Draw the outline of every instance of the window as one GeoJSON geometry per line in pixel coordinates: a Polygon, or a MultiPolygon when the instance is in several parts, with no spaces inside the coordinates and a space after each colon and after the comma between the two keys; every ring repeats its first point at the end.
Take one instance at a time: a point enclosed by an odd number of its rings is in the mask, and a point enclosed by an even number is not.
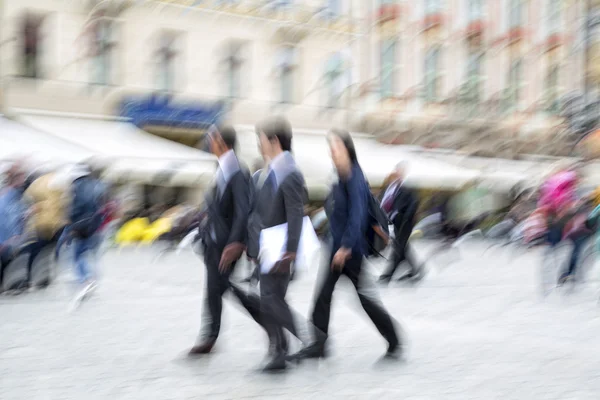
{"type": "Polygon", "coordinates": [[[107,85],[111,83],[111,71],[113,64],[113,48],[116,46],[113,40],[114,28],[114,22],[104,17],[99,17],[94,21],[92,36],[92,61],[93,65],[92,76],[92,83],[100,85],[107,85]]]}
{"type": "Polygon", "coordinates": [[[241,76],[245,60],[243,56],[244,44],[240,42],[231,42],[228,47],[225,59],[226,69],[226,93],[229,98],[240,98],[242,95],[241,91],[242,81],[242,76],[241,76]]]}
{"type": "Polygon", "coordinates": [[[434,102],[438,101],[439,93],[439,85],[440,75],[439,71],[440,63],[440,53],[441,51],[439,47],[431,48],[426,55],[425,62],[425,102],[434,102]]]}
{"type": "Polygon", "coordinates": [[[559,108],[558,84],[559,78],[559,67],[555,65],[550,67],[547,74],[545,83],[546,91],[547,111],[554,114],[558,112],[559,108]]]}
{"type": "Polygon", "coordinates": [[[508,79],[508,92],[507,96],[508,108],[513,109],[518,108],[520,100],[520,95],[522,82],[523,72],[523,63],[521,59],[514,61],[510,69],[508,79]]]}
{"type": "Polygon", "coordinates": [[[23,48],[22,59],[22,69],[21,76],[29,78],[40,78],[40,62],[41,26],[43,22],[43,17],[31,14],[27,14],[24,19],[22,27],[23,48]]]}
{"type": "Polygon", "coordinates": [[[158,90],[170,92],[174,90],[175,84],[175,71],[177,63],[178,50],[176,48],[176,42],[178,38],[178,34],[174,32],[163,32],[160,37],[159,41],[158,56],[158,65],[157,72],[158,90]]]}
{"type": "Polygon", "coordinates": [[[473,50],[469,56],[466,73],[467,97],[469,102],[479,103],[481,99],[482,68],[483,62],[483,54],[479,51],[473,50]]]}
{"type": "Polygon", "coordinates": [[[381,87],[381,94],[382,98],[388,98],[394,96],[395,92],[396,48],[397,43],[395,39],[387,39],[382,42],[381,47],[381,69],[380,73],[381,81],[380,83],[381,87]]]}
{"type": "Polygon", "coordinates": [[[279,94],[279,101],[282,103],[293,103],[295,96],[295,79],[297,67],[296,62],[296,57],[297,49],[293,47],[285,47],[279,51],[279,75],[280,79],[279,86],[280,93],[279,94]]]}
{"type": "Polygon", "coordinates": [[[547,0],[548,12],[548,18],[547,22],[548,26],[548,34],[552,35],[560,31],[561,9],[561,0],[547,0]]]}
{"type": "Polygon", "coordinates": [[[483,18],[483,14],[484,0],[469,0],[468,9],[468,13],[469,21],[477,21],[482,19],[483,18]]]}
{"type": "Polygon", "coordinates": [[[426,15],[430,14],[434,14],[438,13],[442,11],[442,1],[444,0],[424,0],[425,2],[425,13],[426,15]]]}
{"type": "Polygon", "coordinates": [[[331,17],[333,18],[340,15],[341,13],[341,1],[343,0],[328,0],[327,5],[327,14],[331,17]]]}
{"type": "Polygon", "coordinates": [[[519,28],[523,26],[523,5],[522,0],[510,0],[509,19],[509,29],[519,28]]]}
{"type": "Polygon", "coordinates": [[[325,76],[327,84],[327,107],[337,107],[341,96],[344,90],[344,79],[346,72],[344,65],[344,56],[339,52],[332,55],[328,60],[326,65],[325,76]]]}

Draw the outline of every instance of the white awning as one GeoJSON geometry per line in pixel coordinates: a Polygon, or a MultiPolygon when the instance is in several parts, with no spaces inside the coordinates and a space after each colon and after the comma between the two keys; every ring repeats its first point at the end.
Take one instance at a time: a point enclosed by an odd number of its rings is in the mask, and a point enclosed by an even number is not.
{"type": "Polygon", "coordinates": [[[106,165],[106,177],[112,180],[133,180],[141,183],[160,184],[167,186],[199,186],[211,181],[216,167],[216,159],[213,155],[149,134],[126,122],[109,121],[92,119],[25,115],[20,117],[20,121],[44,133],[49,137],[67,142],[85,148],[100,162],[106,165]]]}
{"type": "MultiPolygon", "coordinates": [[[[405,146],[386,145],[367,135],[357,134],[353,136],[359,162],[371,186],[376,187],[382,184],[385,179],[398,163],[405,162],[407,169],[407,185],[418,188],[458,189],[480,175],[479,171],[454,165],[438,160],[426,158],[413,153],[405,146]]],[[[292,145],[295,158],[305,177],[309,190],[322,191],[324,187],[330,187],[334,170],[326,137],[326,131],[321,132],[294,130],[294,136],[292,145]]],[[[253,127],[245,126],[237,126],[239,146],[238,154],[250,167],[259,156],[257,144],[257,138],[253,127]]]]}
{"type": "Polygon", "coordinates": [[[16,157],[25,157],[33,163],[38,164],[50,163],[55,164],[76,163],[92,156],[93,152],[84,147],[78,145],[44,133],[32,128],[7,119],[0,117],[0,159],[5,160],[16,157]]]}

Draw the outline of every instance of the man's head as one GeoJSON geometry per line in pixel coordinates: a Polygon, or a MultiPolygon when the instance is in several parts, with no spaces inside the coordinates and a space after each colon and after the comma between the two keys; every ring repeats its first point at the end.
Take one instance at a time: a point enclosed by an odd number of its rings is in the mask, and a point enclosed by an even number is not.
{"type": "Polygon", "coordinates": [[[219,128],[215,127],[208,132],[209,143],[211,152],[218,157],[220,157],[224,154],[230,150],[234,150],[237,143],[237,137],[235,129],[231,126],[224,126],[219,128]]]}
{"type": "Polygon", "coordinates": [[[13,163],[9,168],[6,173],[6,181],[7,185],[14,188],[18,188],[23,187],[26,177],[21,165],[18,163],[13,163]]]}
{"type": "Polygon", "coordinates": [[[283,117],[273,117],[258,125],[256,129],[259,136],[259,142],[264,159],[272,159],[282,152],[292,150],[292,129],[288,120],[283,117]]]}

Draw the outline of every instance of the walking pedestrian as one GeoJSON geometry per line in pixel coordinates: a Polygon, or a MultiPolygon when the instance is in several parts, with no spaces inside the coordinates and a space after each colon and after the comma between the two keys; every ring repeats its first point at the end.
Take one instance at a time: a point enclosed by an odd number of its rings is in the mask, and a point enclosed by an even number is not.
{"type": "MultiPolygon", "coordinates": [[[[32,279],[32,270],[33,264],[37,257],[43,249],[57,242],[63,230],[67,224],[66,208],[63,189],[52,184],[56,178],[56,173],[52,171],[33,179],[32,183],[28,187],[25,192],[25,196],[32,205],[31,221],[33,230],[34,238],[24,251],[29,252],[27,281],[27,285],[31,288],[33,284],[32,279]]],[[[43,282],[43,286],[49,284],[50,274],[47,282],[43,282]]]]}
{"type": "Polygon", "coordinates": [[[23,242],[26,224],[26,209],[23,199],[23,192],[25,180],[25,176],[19,164],[14,164],[8,170],[6,174],[6,186],[0,193],[0,292],[2,292],[4,287],[4,273],[7,266],[14,258],[23,242]]]}
{"type": "MultiPolygon", "coordinates": [[[[200,342],[189,351],[190,356],[206,354],[211,352],[218,338],[221,327],[222,297],[226,291],[232,287],[230,277],[238,261],[246,248],[248,223],[250,208],[250,174],[247,168],[240,163],[234,151],[237,140],[236,133],[232,126],[211,130],[208,137],[211,151],[217,156],[219,165],[216,175],[216,183],[206,196],[206,223],[200,233],[201,242],[206,270],[206,304],[208,312],[208,326],[205,332],[200,334],[200,342]]],[[[232,290],[256,322],[261,323],[259,305],[248,302],[246,296],[241,296],[239,290],[232,290]]]]}
{"type": "Polygon", "coordinates": [[[93,176],[90,167],[84,164],[78,164],[68,174],[71,181],[71,203],[69,213],[69,224],[63,231],[58,246],[62,245],[66,241],[74,241],[74,258],[76,275],[79,283],[82,288],[73,300],[72,307],[75,306],[97,287],[97,268],[91,261],[100,244],[100,238],[99,231],[104,219],[102,211],[105,198],[104,187],[98,179],[93,176]]]}
{"type": "Polygon", "coordinates": [[[332,243],[330,263],[325,279],[317,295],[312,314],[312,320],[316,330],[314,343],[293,356],[291,359],[322,358],[327,356],[326,345],[333,291],[338,280],[342,275],[346,275],[354,285],[363,308],[387,342],[388,346],[385,358],[397,358],[401,352],[401,344],[392,319],[378,299],[365,293],[361,273],[368,244],[366,237],[369,214],[370,190],[358,161],[353,140],[348,132],[334,129],[328,136],[332,158],[339,177],[331,192],[327,207],[332,243]],[[322,338],[317,337],[321,332],[325,333],[322,338]]]}
{"type": "MultiPolygon", "coordinates": [[[[292,313],[285,299],[297,254],[301,237],[304,217],[304,205],[307,199],[307,191],[303,175],[298,168],[292,154],[292,128],[287,120],[279,116],[259,125],[258,130],[261,151],[265,156],[265,161],[270,160],[269,171],[263,184],[255,196],[260,215],[261,228],[265,229],[286,224],[287,233],[282,257],[268,270],[262,268],[260,278],[260,296],[261,312],[269,338],[272,358],[264,368],[265,372],[280,371],[286,369],[286,361],[288,354],[288,342],[285,336],[284,329],[300,339],[292,313]]],[[[256,242],[250,248],[256,248],[256,242]]]]}
{"type": "Polygon", "coordinates": [[[391,175],[391,182],[383,192],[381,200],[382,208],[388,217],[394,227],[393,252],[393,256],[387,269],[378,279],[382,282],[389,282],[400,264],[405,261],[409,267],[408,273],[404,274],[400,279],[414,279],[420,276],[422,269],[409,252],[409,239],[415,224],[416,213],[418,208],[418,201],[417,197],[412,190],[404,185],[404,175],[405,173],[403,164],[399,164],[391,175]]]}

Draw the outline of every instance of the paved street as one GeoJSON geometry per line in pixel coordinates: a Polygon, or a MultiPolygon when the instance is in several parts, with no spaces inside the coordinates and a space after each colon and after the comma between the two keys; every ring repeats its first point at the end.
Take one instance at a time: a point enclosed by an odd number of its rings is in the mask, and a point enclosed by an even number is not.
{"type": "MultiPolygon", "coordinates": [[[[201,316],[203,268],[193,253],[171,254],[156,262],[154,250],[130,249],[110,252],[103,258],[102,283],[95,295],[73,314],[66,311],[73,290],[65,278],[51,289],[16,297],[0,297],[0,400],[21,399],[269,399],[598,399],[600,394],[600,312],[592,286],[574,294],[554,293],[544,301],[539,297],[536,282],[539,253],[530,253],[510,260],[510,252],[492,251],[482,256],[482,246],[471,244],[462,248],[462,260],[444,267],[452,258],[447,253],[433,260],[432,272],[418,288],[396,284],[380,290],[381,299],[404,328],[408,349],[404,363],[382,364],[376,362],[385,350],[385,344],[365,316],[347,281],[341,281],[334,299],[331,328],[333,356],[327,361],[306,363],[282,376],[264,376],[256,372],[265,354],[266,340],[263,333],[228,297],[224,312],[224,328],[215,353],[205,359],[189,360],[184,355],[196,338],[201,316]]],[[[317,273],[316,269],[302,275],[290,288],[289,301],[305,316],[309,309],[317,273]]],[[[421,254],[428,250],[424,244],[418,248],[421,254]]]]}

